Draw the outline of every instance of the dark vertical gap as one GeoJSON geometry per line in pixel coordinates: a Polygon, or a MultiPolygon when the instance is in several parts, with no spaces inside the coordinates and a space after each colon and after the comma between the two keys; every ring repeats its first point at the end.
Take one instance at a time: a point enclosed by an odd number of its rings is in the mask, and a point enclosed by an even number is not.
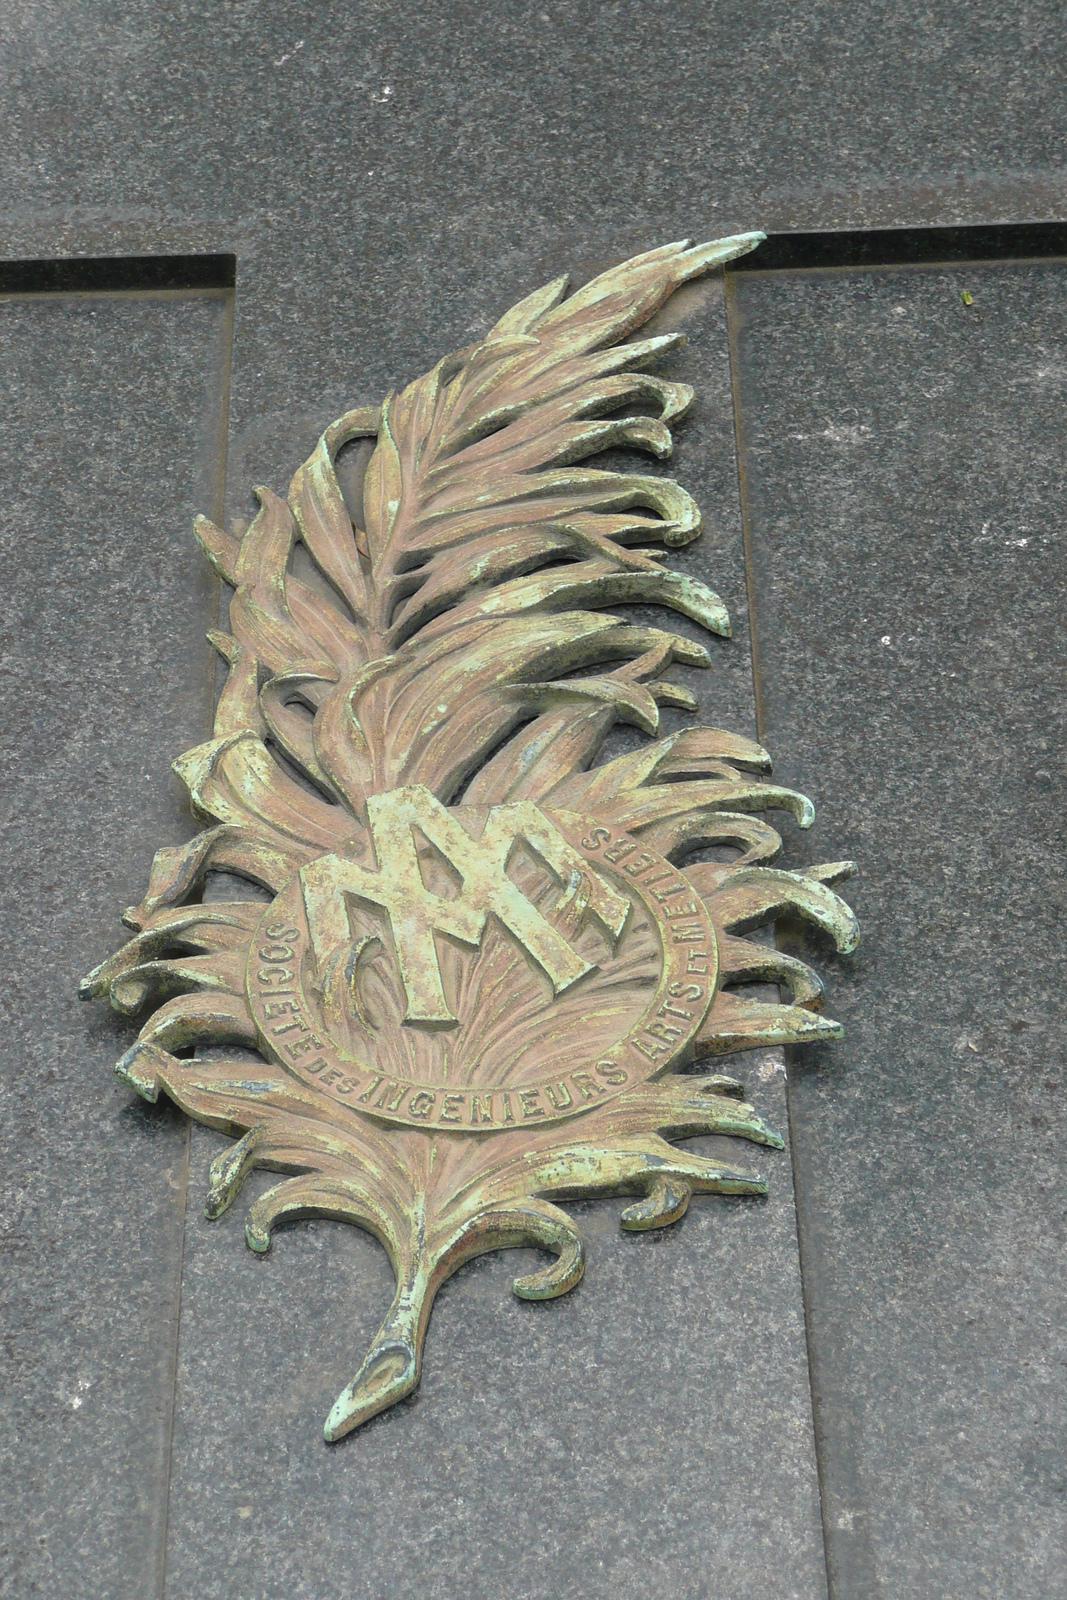
{"type": "MultiPolygon", "coordinates": [[[[174,1318],[168,1412],[165,1437],[161,1524],[157,1580],[158,1600],[165,1600],[167,1581],[167,1560],[175,1420],[176,1416],[185,1243],[188,1226],[188,1195],[191,1152],[191,1119],[186,1116],[180,1180],[182,1223],[177,1269],[177,1290],[174,1318]]],[[[226,291],[221,337],[221,364],[215,439],[209,479],[210,518],[221,527],[224,522],[235,302],[234,292],[226,291]]],[[[210,737],[215,705],[215,664],[210,658],[205,677],[205,736],[210,737]]],[[[216,577],[212,623],[216,625],[221,602],[221,585],[216,577]]]]}
{"type": "MultiPolygon", "coordinates": [[[[740,316],[730,275],[726,273],[724,291],[735,437],[735,448],[748,606],[750,645],[757,737],[761,744],[764,740],[764,700],[756,598],[756,577],[752,546],[750,510],[748,502],[744,431],[740,384],[741,374],[738,340],[740,316]]],[[[801,1182],[793,1133],[792,1076],[787,1051],[785,1085],[787,1128],[794,1198],[794,1214],[801,1285],[812,1426],[812,1440],[815,1459],[828,1600],[835,1600],[824,1464],[819,1423],[811,1315],[802,1217],[801,1182]]]]}
{"type": "Polygon", "coordinates": [[[177,1264],[177,1291],[175,1303],[169,1381],[168,1407],[164,1443],[164,1465],[162,1491],[162,1510],[159,1541],[157,1584],[158,1600],[164,1600],[174,1426],[176,1409],[176,1390],[178,1371],[180,1323],[184,1266],[184,1250],[187,1220],[187,1210],[191,1139],[190,1119],[186,1116],[179,1183],[181,1192],[180,1205],[182,1216],[181,1238],[177,1264]]]}
{"type": "Polygon", "coordinates": [[[836,1600],[836,1587],[831,1556],[832,1531],[829,1525],[828,1498],[825,1480],[825,1463],[820,1422],[816,1370],[805,1241],[801,1181],[793,1132],[793,1079],[791,1053],[785,1050],[786,1069],[785,1087],[790,1156],[794,1194],[794,1210],[801,1281],[814,1446],[819,1494],[828,1600],[836,1600]]]}

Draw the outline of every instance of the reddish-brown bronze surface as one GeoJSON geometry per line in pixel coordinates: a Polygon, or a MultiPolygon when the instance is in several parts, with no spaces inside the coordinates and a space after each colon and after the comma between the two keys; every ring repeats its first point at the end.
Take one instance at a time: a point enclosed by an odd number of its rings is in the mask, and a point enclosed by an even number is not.
{"type": "Polygon", "coordinates": [[[334,1440],[415,1388],[433,1294],[462,1261],[491,1248],[536,1244],[555,1260],[514,1285],[519,1296],[544,1299],[570,1290],[582,1275],[582,1239],[552,1197],[632,1193],[622,1225],[641,1230],[676,1221],[693,1193],[761,1193],[757,1175],[687,1152],[670,1141],[709,1131],[780,1147],[730,1079],[702,1069],[705,1059],[752,1046],[825,1037],[838,1029],[819,1015],[822,987],[806,966],[743,934],[786,910],[812,919],[845,950],[856,944],[855,919],[828,885],[848,872],[847,862],[791,873],[772,868],[781,840],[760,813],[780,807],[807,826],[811,803],[766,781],[767,755],[748,739],[698,726],[595,765],[605,735],[621,720],[656,736],[661,703],[693,709],[688,693],[660,677],[673,660],[706,662],[703,647],[661,628],[634,625],[603,608],[640,601],[675,610],[724,635],[730,625],[717,595],[663,565],[668,551],[698,536],[701,518],[691,498],[673,481],[577,465],[608,446],[633,446],[664,458],[692,391],[634,369],[677,342],[676,334],[623,343],[681,283],[759,242],[751,234],[695,248],[675,244],[632,259],[565,299],[562,279],[513,307],[480,343],[453,355],[379,408],[350,412],[328,428],[282,499],[259,488],[260,512],[240,540],[198,518],[197,537],[233,594],[229,633],[211,636],[230,668],[212,739],[175,762],[206,829],[186,847],[158,852],[145,899],[125,917],[136,935],[82,985],[126,1013],[152,1012],[117,1071],[150,1100],[163,1090],[197,1119],[237,1138],[214,1162],[207,1214],[220,1215],[253,1165],[287,1174],[250,1208],[248,1243],[266,1251],[275,1223],[311,1213],[343,1218],[373,1231],[392,1257],[398,1292],[375,1343],[325,1425],[334,1440]],[[359,437],[374,438],[359,516],[350,515],[334,469],[339,450],[359,437]],[[273,900],[199,903],[200,886],[216,870],[267,888],[273,900]],[[738,990],[753,981],[783,986],[790,1004],[752,1002],[738,990]],[[659,416],[623,414],[631,402],[658,407],[659,416]]]}

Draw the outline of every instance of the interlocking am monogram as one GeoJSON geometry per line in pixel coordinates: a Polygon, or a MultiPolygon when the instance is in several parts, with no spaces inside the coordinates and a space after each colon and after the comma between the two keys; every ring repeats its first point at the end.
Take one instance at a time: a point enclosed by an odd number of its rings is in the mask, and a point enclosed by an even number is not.
{"type": "Polygon", "coordinates": [[[377,871],[336,855],[323,856],[303,868],[300,874],[309,929],[320,976],[336,952],[350,945],[349,902],[362,900],[386,909],[407,1004],[405,1022],[447,1024],[456,1021],[444,994],[435,934],[446,934],[476,949],[481,945],[489,915],[493,914],[544,971],[558,995],[596,967],[573,948],[508,876],[507,868],[518,846],[524,843],[563,885],[575,888],[583,881],[588,910],[614,947],[628,919],[630,901],[615,892],[532,801],[492,806],[479,839],[475,839],[423,784],[368,797],[367,812],[377,871]],[[461,887],[454,898],[427,889],[419,865],[416,828],[458,875],[461,887]]]}

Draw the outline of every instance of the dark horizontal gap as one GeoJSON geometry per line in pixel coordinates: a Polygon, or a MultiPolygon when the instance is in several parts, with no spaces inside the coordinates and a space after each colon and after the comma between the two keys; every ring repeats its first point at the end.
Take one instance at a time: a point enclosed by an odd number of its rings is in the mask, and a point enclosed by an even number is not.
{"type": "Polygon", "coordinates": [[[951,227],[880,229],[772,234],[757,249],[730,263],[725,270],[734,272],[841,267],[907,265],[931,262],[972,262],[1003,259],[1067,256],[1067,222],[1052,221],[951,227]]]}
{"type": "Polygon", "coordinates": [[[207,254],[107,257],[80,257],[0,262],[0,294],[50,292],[213,289],[234,287],[236,279],[236,257],[232,254],[207,254]]]}

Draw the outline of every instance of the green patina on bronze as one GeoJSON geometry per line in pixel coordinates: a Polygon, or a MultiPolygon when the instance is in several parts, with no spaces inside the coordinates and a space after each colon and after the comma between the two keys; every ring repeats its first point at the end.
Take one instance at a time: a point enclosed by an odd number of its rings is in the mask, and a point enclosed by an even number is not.
{"type": "Polygon", "coordinates": [[[724,604],[704,585],[664,567],[665,553],[698,537],[701,517],[689,494],[668,479],[591,469],[578,463],[607,447],[632,446],[664,459],[693,391],[635,369],[680,341],[679,334],[629,339],[680,284],[756,246],[759,233],[699,245],[673,244],[627,261],[566,298],[561,278],[509,310],[488,334],[376,408],[355,409],[329,427],[284,500],[259,488],[260,511],[240,540],[198,518],[195,531],[220,576],[234,588],[229,632],[209,636],[230,667],[211,740],[175,762],[206,829],[187,846],[158,852],[145,899],[124,918],[136,935],[81,986],[127,1013],[152,1012],[117,1072],[149,1100],[164,1091],[195,1118],[237,1139],[213,1163],[207,1215],[221,1215],[255,1165],[289,1174],[251,1206],[246,1238],[260,1252],[282,1220],[320,1214],[360,1224],[383,1242],[395,1269],[398,1293],[369,1354],[326,1420],[333,1441],[413,1391],[434,1292],[461,1263],[486,1250],[534,1244],[556,1259],[513,1285],[522,1298],[545,1299],[572,1289],[583,1272],[582,1238],[552,1197],[631,1193],[622,1226],[642,1230],[675,1222],[694,1193],[761,1194],[758,1175],[685,1151],[671,1141],[712,1132],[781,1147],[730,1078],[699,1070],[702,1060],[734,1050],[832,1037],[840,1029],[819,1014],[823,986],[805,965],[743,935],[785,913],[807,917],[847,951],[858,939],[854,916],[829,886],[852,869],[840,862],[797,873],[773,869],[781,839],[760,813],[779,807],[809,826],[811,803],[766,781],[767,754],[749,739],[698,726],[594,765],[608,731],[621,721],[657,736],[660,704],[695,710],[691,695],[660,676],[674,659],[705,665],[707,653],[685,637],[606,613],[613,604],[656,603],[728,636],[724,604]],[[358,517],[351,516],[334,469],[339,451],[358,437],[374,438],[358,517]],[[209,873],[222,871],[267,889],[274,899],[199,903],[209,873]],[[789,992],[787,1005],[748,1000],[738,986],[773,983],[789,992]],[[633,401],[658,407],[659,415],[622,415],[633,401]],[[685,861],[712,845],[729,859],[685,861]],[[213,1046],[210,1059],[176,1052],[213,1046]]]}

